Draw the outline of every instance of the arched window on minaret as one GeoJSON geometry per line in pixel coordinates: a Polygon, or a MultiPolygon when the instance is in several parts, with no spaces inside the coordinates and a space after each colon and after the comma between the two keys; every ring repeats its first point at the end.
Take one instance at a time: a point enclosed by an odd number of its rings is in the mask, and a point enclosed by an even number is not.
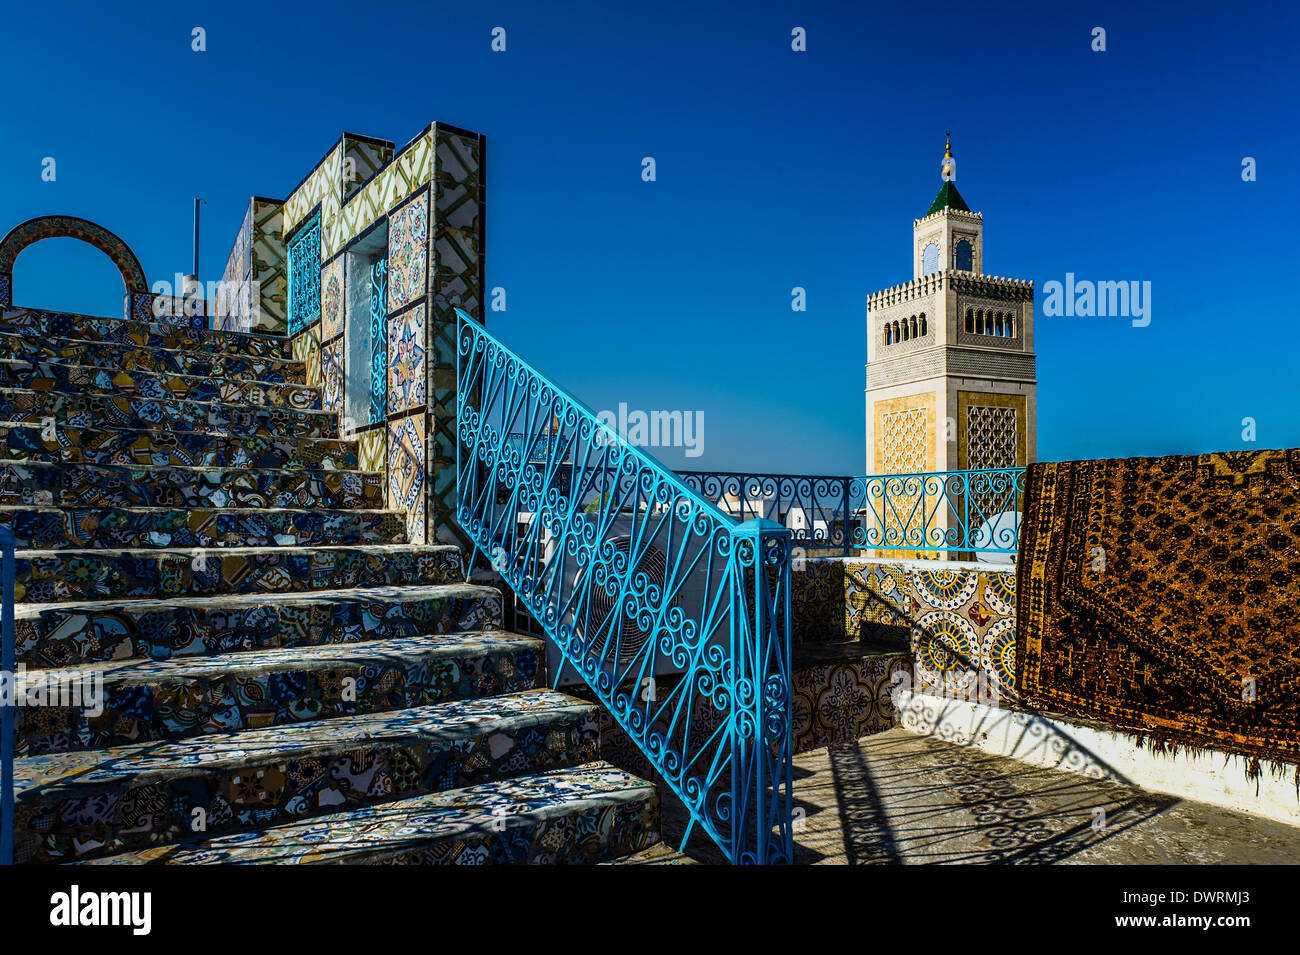
{"type": "Polygon", "coordinates": [[[923,337],[927,334],[927,326],[925,313],[923,311],[919,317],[919,326],[920,336],[923,337]]]}
{"type": "Polygon", "coordinates": [[[984,311],[981,309],[976,311],[976,334],[985,334],[984,311]]]}
{"type": "Polygon", "coordinates": [[[891,344],[890,331],[890,327],[888,323],[885,323],[883,330],[883,344],[887,346],[887,345],[891,344]]]}
{"type": "Polygon", "coordinates": [[[995,330],[994,334],[998,337],[1003,337],[1004,333],[1003,317],[1003,313],[999,311],[996,313],[995,320],[995,330]]]}
{"type": "Polygon", "coordinates": [[[1015,322],[1014,313],[1008,313],[1006,333],[1008,338],[1015,338],[1015,322]]]}
{"type": "Polygon", "coordinates": [[[923,277],[936,273],[939,267],[938,250],[938,245],[932,242],[925,246],[923,253],[923,277]]]}
{"type": "Polygon", "coordinates": [[[973,271],[973,247],[969,241],[962,239],[956,244],[955,257],[955,266],[957,270],[966,271],[973,271]]]}
{"type": "Polygon", "coordinates": [[[894,321],[892,326],[893,330],[893,339],[896,344],[902,340],[898,321],[894,321]]]}
{"type": "Polygon", "coordinates": [[[974,314],[973,309],[969,308],[966,310],[965,321],[965,329],[967,333],[974,333],[974,314]]]}
{"type": "Polygon", "coordinates": [[[910,320],[911,326],[911,337],[914,339],[918,337],[917,317],[913,315],[910,320]]]}

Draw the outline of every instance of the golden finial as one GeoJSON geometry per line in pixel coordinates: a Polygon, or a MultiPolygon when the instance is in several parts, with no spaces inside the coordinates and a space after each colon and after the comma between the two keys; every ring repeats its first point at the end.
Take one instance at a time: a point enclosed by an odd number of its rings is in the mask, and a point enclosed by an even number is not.
{"type": "Polygon", "coordinates": [[[951,139],[950,132],[946,132],[946,139],[945,152],[941,166],[941,178],[945,181],[951,181],[955,180],[955,161],[952,155],[951,148],[951,139]]]}

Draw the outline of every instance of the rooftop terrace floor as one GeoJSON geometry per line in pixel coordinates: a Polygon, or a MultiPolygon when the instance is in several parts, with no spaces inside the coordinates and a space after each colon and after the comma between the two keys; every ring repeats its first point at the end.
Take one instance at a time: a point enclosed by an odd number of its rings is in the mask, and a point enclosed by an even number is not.
{"type": "MultiPolygon", "coordinates": [[[[797,864],[1124,864],[1187,865],[1300,863],[1300,830],[1278,822],[1061,771],[1044,769],[895,729],[851,743],[816,750],[794,757],[797,864]]],[[[665,839],[676,845],[683,827],[680,809],[664,799],[665,839]]],[[[722,860],[703,840],[693,836],[688,853],[702,863],[722,860]]]]}

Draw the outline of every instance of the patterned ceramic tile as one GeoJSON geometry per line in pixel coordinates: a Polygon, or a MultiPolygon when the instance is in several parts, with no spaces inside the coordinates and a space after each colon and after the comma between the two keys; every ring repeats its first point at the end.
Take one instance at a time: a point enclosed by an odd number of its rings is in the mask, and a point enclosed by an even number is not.
{"type": "Polygon", "coordinates": [[[388,453],[387,469],[390,507],[407,511],[407,538],[414,542],[424,541],[425,489],[427,463],[425,456],[424,415],[415,414],[389,422],[388,429],[388,453]]]}
{"type": "Polygon", "coordinates": [[[389,312],[394,311],[416,300],[427,293],[428,251],[428,196],[427,191],[391,213],[389,219],[388,281],[389,312]]]}
{"type": "Polygon", "coordinates": [[[359,466],[362,471],[373,472],[384,472],[387,463],[386,454],[386,434],[384,428],[375,428],[358,435],[359,466]]]}
{"type": "MultiPolygon", "coordinates": [[[[88,466],[68,468],[55,464],[9,464],[0,465],[0,504],[8,506],[195,508],[383,508],[386,490],[381,475],[333,470],[243,470],[219,468],[202,469],[154,467],[88,466]]],[[[383,431],[378,430],[380,453],[382,459],[383,431]]]]}
{"type": "Polygon", "coordinates": [[[337,412],[342,410],[344,373],[343,364],[343,340],[340,336],[324,344],[322,351],[323,402],[325,410],[337,412]]]}
{"type": "Polygon", "coordinates": [[[0,360],[55,361],[106,368],[186,375],[195,377],[248,379],[266,383],[304,383],[300,361],[206,352],[161,350],[149,347],[134,347],[113,343],[87,342],[62,343],[17,336],[4,336],[0,343],[0,360]]]}
{"type": "Polygon", "coordinates": [[[388,413],[393,414],[424,405],[426,392],[425,331],[426,309],[422,303],[402,312],[388,316],[388,370],[387,391],[388,413]]]}
{"type": "MultiPolygon", "coordinates": [[[[219,656],[116,662],[93,668],[104,681],[103,707],[59,705],[23,709],[17,716],[18,755],[75,751],[289,724],[360,713],[372,713],[525,691],[535,687],[542,644],[538,640],[498,632],[394,638],[380,642],[246,652],[233,661],[219,656]]],[[[87,677],[84,669],[44,671],[39,679],[75,682],[87,677]]]]}
{"type": "Polygon", "coordinates": [[[321,339],[326,342],[342,334],[344,325],[344,256],[338,256],[321,268],[321,339]]]}
{"type": "Polygon", "coordinates": [[[552,691],[534,690],[508,696],[463,700],[379,714],[338,717],[325,723],[304,723],[108,749],[103,760],[87,768],[84,753],[58,753],[26,757],[16,782],[15,861],[72,861],[174,840],[190,833],[193,818],[203,817],[208,836],[268,827],[280,823],[430,791],[455,789],[499,778],[589,762],[598,754],[594,707],[552,691]]]}
{"type": "Polygon", "coordinates": [[[228,595],[191,601],[133,599],[84,604],[68,608],[29,606],[16,611],[15,630],[18,660],[30,666],[62,667],[129,657],[159,659],[181,656],[217,655],[247,650],[381,640],[404,636],[500,628],[503,609],[498,590],[464,583],[369,589],[355,592],[228,595]]]}

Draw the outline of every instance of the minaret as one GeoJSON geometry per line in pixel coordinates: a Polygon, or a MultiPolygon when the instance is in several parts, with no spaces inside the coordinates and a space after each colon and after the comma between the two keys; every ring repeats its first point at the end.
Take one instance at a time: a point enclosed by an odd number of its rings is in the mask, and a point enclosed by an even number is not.
{"type": "Polygon", "coordinates": [[[984,275],[982,214],[971,211],[956,186],[956,165],[949,136],[941,164],[941,188],[925,214],[913,223],[913,280],[870,295],[867,308],[868,350],[866,373],[866,473],[893,474],[1023,466],[1036,458],[1035,357],[1033,351],[1034,298],[1032,281],[984,275]]]}

